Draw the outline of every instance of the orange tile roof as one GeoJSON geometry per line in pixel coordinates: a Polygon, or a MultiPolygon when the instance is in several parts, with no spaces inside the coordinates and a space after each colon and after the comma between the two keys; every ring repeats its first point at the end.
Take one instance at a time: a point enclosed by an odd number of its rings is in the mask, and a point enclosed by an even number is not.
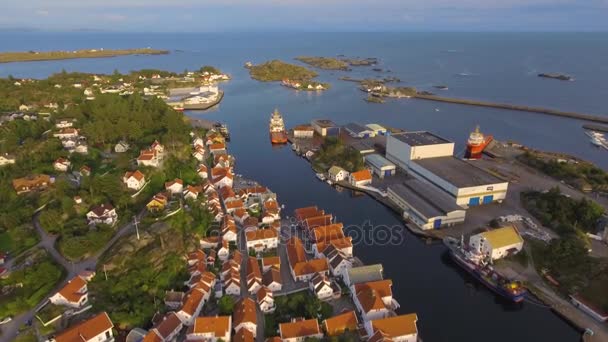
{"type": "Polygon", "coordinates": [[[230,209],[243,208],[244,204],[242,200],[235,200],[225,203],[226,209],[230,209]]]}
{"type": "Polygon", "coordinates": [[[355,293],[363,309],[366,313],[375,310],[385,309],[386,307],[382,299],[383,297],[392,296],[392,292],[391,288],[392,282],[390,279],[384,280],[365,283],[355,284],[355,293]]]}
{"type": "Polygon", "coordinates": [[[231,327],[231,316],[217,316],[215,317],[197,317],[194,322],[192,332],[196,334],[213,333],[215,337],[220,337],[230,333],[231,327]]]}
{"type": "Polygon", "coordinates": [[[324,211],[323,210],[319,210],[316,206],[311,206],[309,207],[299,208],[294,211],[296,217],[298,221],[302,221],[309,217],[320,216],[324,215],[324,211]]]}
{"type": "Polygon", "coordinates": [[[380,319],[372,320],[371,324],[374,331],[380,331],[385,334],[392,338],[408,335],[417,334],[417,326],[416,324],[418,319],[417,314],[413,313],[391,317],[380,319]]]}
{"type": "Polygon", "coordinates": [[[331,213],[326,215],[318,216],[306,218],[305,221],[305,225],[308,230],[321,226],[330,225],[332,222],[332,217],[331,213]]]}
{"type": "Polygon", "coordinates": [[[144,178],[145,178],[144,174],[138,170],[137,170],[133,172],[126,172],[123,178],[128,180],[130,177],[134,177],[136,180],[140,181],[144,178]]]}
{"type": "Polygon", "coordinates": [[[282,279],[281,274],[279,268],[274,267],[270,267],[272,268],[265,273],[263,275],[262,284],[266,286],[270,286],[273,282],[277,282],[277,283],[282,285],[282,279]]]}
{"type": "Polygon", "coordinates": [[[308,319],[310,320],[305,320],[288,323],[283,323],[279,325],[280,335],[282,339],[302,337],[317,335],[321,333],[319,327],[317,319],[308,319]]]}
{"type": "Polygon", "coordinates": [[[306,262],[301,262],[296,264],[293,268],[295,275],[298,276],[314,273],[326,272],[329,268],[327,261],[324,257],[319,259],[313,259],[306,262]]]}
{"type": "Polygon", "coordinates": [[[242,323],[250,322],[254,324],[257,324],[256,304],[254,300],[248,297],[244,297],[235,303],[233,314],[233,323],[235,327],[242,323]]]}
{"type": "Polygon", "coordinates": [[[247,270],[248,278],[251,276],[256,278],[257,279],[261,280],[262,276],[261,272],[257,258],[249,256],[247,262],[247,270]]]}
{"type": "Polygon", "coordinates": [[[376,290],[381,297],[392,296],[392,280],[388,279],[380,280],[370,282],[355,284],[355,292],[358,293],[365,290],[370,289],[376,290]]]}
{"type": "Polygon", "coordinates": [[[355,181],[360,182],[360,181],[371,180],[372,178],[372,176],[369,170],[367,169],[365,169],[363,170],[351,173],[351,177],[353,177],[355,181]]]}
{"type": "Polygon", "coordinates": [[[173,312],[169,312],[164,318],[155,328],[158,332],[161,337],[166,338],[170,335],[176,330],[182,326],[182,323],[178,316],[173,312]]]}
{"type": "Polygon", "coordinates": [[[319,242],[316,244],[317,248],[318,251],[321,252],[325,250],[328,246],[333,245],[335,248],[340,249],[352,247],[352,237],[348,236],[342,238],[319,242]]]}
{"type": "Polygon", "coordinates": [[[150,330],[145,336],[141,342],[163,342],[163,339],[160,337],[158,335],[154,329],[152,330],[150,330]]]}
{"type": "Polygon", "coordinates": [[[168,182],[165,183],[165,188],[168,188],[175,184],[183,185],[183,180],[176,178],[175,180],[168,182]]]}
{"type": "Polygon", "coordinates": [[[291,266],[293,267],[298,263],[306,261],[306,253],[303,245],[301,241],[298,237],[292,237],[286,242],[288,260],[291,266]]]}
{"type": "Polygon", "coordinates": [[[252,332],[247,329],[243,328],[242,328],[235,334],[232,340],[235,342],[254,342],[254,336],[252,332]]]}
{"type": "Polygon", "coordinates": [[[358,323],[357,317],[354,311],[350,311],[327,319],[323,323],[324,328],[328,336],[337,336],[341,335],[344,331],[348,330],[352,332],[356,331],[358,323]]]}
{"type": "Polygon", "coordinates": [[[211,150],[218,150],[225,149],[225,144],[223,143],[214,143],[209,146],[210,151],[211,150]]]}
{"type": "Polygon", "coordinates": [[[278,256],[274,256],[269,257],[266,257],[262,258],[262,265],[265,266],[280,266],[280,257],[278,256]]]}
{"type": "Polygon", "coordinates": [[[60,294],[69,301],[77,304],[86,293],[79,293],[80,290],[87,285],[87,282],[79,276],[77,276],[72,279],[59,291],[59,295],[60,294]]]}
{"type": "Polygon", "coordinates": [[[56,335],[55,340],[57,342],[78,342],[87,341],[102,333],[107,330],[112,329],[114,326],[106,312],[103,312],[90,319],[72,327],[56,335]]]}
{"type": "Polygon", "coordinates": [[[201,291],[197,290],[192,290],[187,296],[183,303],[181,310],[189,315],[193,315],[202,303],[204,294],[201,291]]]}
{"type": "Polygon", "coordinates": [[[282,342],[281,338],[277,336],[273,337],[267,338],[265,342],[282,342]]]}
{"type": "Polygon", "coordinates": [[[328,225],[324,226],[321,226],[313,228],[312,233],[314,237],[315,241],[319,242],[322,241],[326,241],[345,237],[344,236],[343,227],[343,223],[336,223],[328,225]]]}

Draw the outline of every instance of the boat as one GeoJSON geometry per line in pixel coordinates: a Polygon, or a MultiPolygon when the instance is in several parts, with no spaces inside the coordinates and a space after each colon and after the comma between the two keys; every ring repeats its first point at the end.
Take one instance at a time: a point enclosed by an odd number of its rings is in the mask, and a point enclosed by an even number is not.
{"type": "Polygon", "coordinates": [[[228,141],[230,141],[230,133],[229,133],[227,125],[219,122],[215,122],[217,123],[214,123],[213,127],[217,129],[222,136],[228,141]]]}
{"type": "Polygon", "coordinates": [[[608,149],[608,141],[605,137],[603,133],[598,131],[588,130],[589,131],[585,131],[585,133],[590,139],[591,144],[598,147],[603,147],[608,149]]]}
{"type": "Polygon", "coordinates": [[[324,181],[326,180],[326,178],[324,174],[322,173],[316,173],[316,176],[319,180],[324,181]]]}
{"type": "Polygon", "coordinates": [[[283,144],[287,143],[287,136],[284,123],[282,116],[276,108],[275,111],[271,114],[269,126],[270,139],[273,144],[283,144]]]}
{"type": "Polygon", "coordinates": [[[484,134],[480,132],[478,125],[475,130],[475,131],[471,132],[467,142],[467,146],[465,154],[465,159],[480,159],[484,150],[493,139],[492,135],[484,136],[484,134]]]}
{"type": "Polygon", "coordinates": [[[460,240],[450,237],[443,238],[444,245],[448,248],[449,254],[452,260],[484,285],[495,293],[508,300],[515,303],[520,303],[526,298],[527,291],[519,281],[512,280],[496,272],[490,264],[484,261],[484,259],[481,255],[469,250],[462,238],[460,240]]]}

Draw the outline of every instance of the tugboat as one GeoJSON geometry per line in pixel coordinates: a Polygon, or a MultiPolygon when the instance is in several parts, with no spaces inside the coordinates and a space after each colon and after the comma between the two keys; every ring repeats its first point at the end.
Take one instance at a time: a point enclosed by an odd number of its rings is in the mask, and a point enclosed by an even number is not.
{"type": "Polygon", "coordinates": [[[443,241],[444,245],[448,248],[450,257],[461,267],[484,285],[497,294],[506,299],[515,303],[521,303],[525,298],[527,291],[520,282],[509,279],[497,273],[489,263],[485,262],[481,255],[469,250],[465,244],[462,237],[460,241],[451,237],[446,237],[443,241]]]}
{"type": "Polygon", "coordinates": [[[287,136],[283,119],[277,108],[270,117],[269,130],[270,137],[272,144],[287,144],[287,136]]]}
{"type": "Polygon", "coordinates": [[[489,135],[490,136],[484,136],[484,134],[480,132],[478,125],[475,130],[476,131],[471,132],[467,142],[467,146],[465,154],[465,159],[480,159],[484,150],[493,139],[493,136],[489,135]]]}

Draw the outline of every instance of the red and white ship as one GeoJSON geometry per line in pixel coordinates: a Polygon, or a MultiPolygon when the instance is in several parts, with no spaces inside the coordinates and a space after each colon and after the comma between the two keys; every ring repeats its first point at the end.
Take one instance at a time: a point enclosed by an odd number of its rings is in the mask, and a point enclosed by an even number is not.
{"type": "Polygon", "coordinates": [[[270,137],[272,144],[283,144],[287,143],[287,136],[283,119],[281,115],[277,109],[271,115],[269,126],[270,137]]]}
{"type": "Polygon", "coordinates": [[[492,135],[484,136],[484,134],[480,132],[478,125],[475,130],[470,135],[467,142],[467,148],[465,154],[465,159],[480,159],[484,150],[493,139],[492,135]]]}

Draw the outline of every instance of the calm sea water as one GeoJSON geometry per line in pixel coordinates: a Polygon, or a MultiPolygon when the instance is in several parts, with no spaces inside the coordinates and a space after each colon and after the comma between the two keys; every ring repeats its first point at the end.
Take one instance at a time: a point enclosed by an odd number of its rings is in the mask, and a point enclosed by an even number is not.
{"type": "MultiPolygon", "coordinates": [[[[353,83],[338,80],[339,76],[372,77],[379,74],[367,68],[358,68],[351,72],[320,71],[320,79],[332,83],[332,89],[321,94],[293,92],[275,84],[264,84],[251,80],[243,66],[246,61],[259,62],[274,58],[289,60],[299,55],[378,57],[381,61],[379,67],[392,71],[381,75],[398,77],[406,84],[433,91],[432,85],[444,84],[449,87],[445,95],[585,112],[600,115],[608,115],[605,102],[608,92],[605,82],[608,77],[608,34],[466,34],[462,33],[360,34],[215,34],[0,33],[0,50],[54,50],[58,49],[151,47],[178,50],[164,56],[132,56],[104,59],[89,59],[0,65],[0,76],[45,77],[60,70],[109,73],[116,69],[122,72],[145,68],[157,68],[176,71],[191,70],[207,64],[216,66],[233,75],[233,80],[222,85],[227,95],[217,110],[205,113],[187,113],[194,116],[223,121],[229,125],[233,140],[229,147],[237,159],[237,172],[259,181],[277,192],[288,213],[298,207],[316,204],[334,214],[346,225],[400,226],[400,219],[389,210],[367,197],[353,197],[347,192],[340,193],[316,180],[308,164],[294,155],[288,147],[274,148],[269,145],[267,128],[270,112],[276,107],[282,111],[288,127],[316,118],[329,118],[339,123],[379,123],[411,130],[431,130],[457,142],[457,149],[462,150],[469,133],[478,123],[484,132],[503,140],[511,139],[536,148],[570,153],[595,162],[608,169],[608,152],[592,148],[582,130],[580,121],[533,114],[452,105],[412,100],[389,101],[380,105],[363,102],[363,95],[353,83]],[[574,75],[576,82],[562,82],[535,77],[538,72],[558,72],[574,75]]],[[[428,246],[405,232],[405,241],[396,245],[359,244],[354,253],[367,263],[383,263],[386,277],[393,278],[395,298],[401,303],[400,313],[417,312],[422,337],[427,341],[577,341],[580,334],[545,308],[528,303],[516,307],[505,304],[483,288],[479,288],[447,260],[442,245],[428,246]]]]}

